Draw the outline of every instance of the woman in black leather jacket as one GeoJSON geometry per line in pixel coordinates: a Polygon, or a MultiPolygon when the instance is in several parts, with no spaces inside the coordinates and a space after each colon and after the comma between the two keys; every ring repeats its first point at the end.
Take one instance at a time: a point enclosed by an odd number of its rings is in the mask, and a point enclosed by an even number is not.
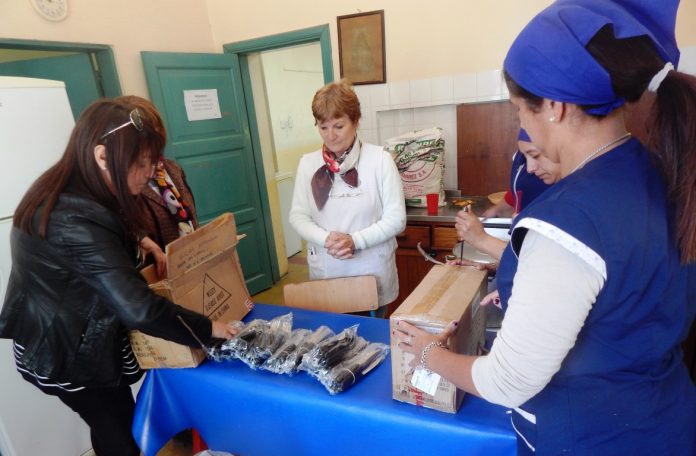
{"type": "Polygon", "coordinates": [[[185,309],[151,292],[138,270],[138,240],[145,231],[139,194],[152,175],[153,165],[164,148],[163,126],[153,125],[150,117],[141,117],[135,107],[121,100],[101,100],[90,105],[78,119],[62,158],[36,181],[23,198],[16,210],[11,234],[12,270],[0,319],[0,337],[13,339],[18,372],[45,393],[55,395],[81,416],[90,427],[93,448],[98,455],[138,455],[139,451],[130,431],[134,408],[130,386],[143,375],[135,362],[126,332],[133,329],[183,344],[197,346],[197,342],[178,319],[183,318],[200,340],[233,337],[233,329],[221,322],[211,322],[208,318],[185,309]]]}

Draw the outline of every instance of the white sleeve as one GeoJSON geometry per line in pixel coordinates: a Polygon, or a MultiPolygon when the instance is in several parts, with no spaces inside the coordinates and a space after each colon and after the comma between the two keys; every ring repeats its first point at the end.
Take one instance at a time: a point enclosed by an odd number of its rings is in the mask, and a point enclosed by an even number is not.
{"type": "Polygon", "coordinates": [[[394,237],[405,229],[406,223],[406,212],[402,180],[395,163],[388,152],[381,150],[382,155],[380,196],[382,203],[382,216],[377,222],[357,232],[350,233],[357,249],[365,249],[382,243],[394,237]]]}
{"type": "Polygon", "coordinates": [[[289,222],[298,234],[307,241],[316,245],[323,246],[330,232],[315,223],[311,215],[311,207],[314,203],[311,188],[311,180],[316,169],[312,170],[309,169],[311,163],[307,156],[303,156],[299,163],[296,175],[292,203],[289,215],[289,222]]]}
{"type": "Polygon", "coordinates": [[[574,344],[591,308],[604,284],[604,278],[600,272],[559,244],[530,229],[523,242],[520,254],[518,268],[513,282],[512,293],[502,326],[488,355],[477,359],[472,366],[472,377],[476,388],[483,398],[491,402],[509,407],[517,407],[541,391],[559,370],[562,362],[574,344]]]}

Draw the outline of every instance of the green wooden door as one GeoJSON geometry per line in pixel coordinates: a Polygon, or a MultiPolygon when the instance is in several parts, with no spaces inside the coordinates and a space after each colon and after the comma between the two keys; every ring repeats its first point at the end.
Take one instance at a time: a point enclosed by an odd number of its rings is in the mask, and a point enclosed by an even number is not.
{"type": "Polygon", "coordinates": [[[30,59],[4,63],[0,64],[0,76],[19,76],[64,81],[74,118],[77,119],[86,106],[97,99],[103,97],[103,92],[91,63],[89,53],[76,53],[76,54],[34,59],[30,59]]]}
{"type": "Polygon", "coordinates": [[[243,91],[238,57],[225,54],[202,54],[142,52],[142,58],[151,99],[164,118],[168,134],[167,156],[176,160],[184,169],[195,198],[197,213],[202,225],[224,212],[234,212],[238,233],[247,235],[237,246],[249,293],[254,294],[272,286],[271,259],[266,223],[262,207],[262,199],[266,197],[262,171],[263,163],[257,162],[253,149],[243,91]],[[215,103],[219,105],[220,117],[215,117],[215,103]]]}

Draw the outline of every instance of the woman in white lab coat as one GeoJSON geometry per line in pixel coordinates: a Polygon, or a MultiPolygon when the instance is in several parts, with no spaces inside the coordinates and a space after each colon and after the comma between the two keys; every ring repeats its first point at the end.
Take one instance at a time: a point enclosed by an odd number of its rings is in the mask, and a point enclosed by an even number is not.
{"type": "Polygon", "coordinates": [[[395,300],[398,294],[398,282],[395,258],[396,243],[395,236],[405,228],[406,217],[401,178],[391,156],[379,146],[364,143],[357,135],[358,124],[361,116],[359,100],[349,82],[342,80],[325,86],[315,94],[312,104],[313,115],[324,143],[322,149],[303,156],[298,167],[290,217],[290,222],[299,235],[307,241],[307,256],[311,280],[366,275],[374,275],[377,279],[379,303],[378,317],[386,315],[387,305],[395,300]]]}

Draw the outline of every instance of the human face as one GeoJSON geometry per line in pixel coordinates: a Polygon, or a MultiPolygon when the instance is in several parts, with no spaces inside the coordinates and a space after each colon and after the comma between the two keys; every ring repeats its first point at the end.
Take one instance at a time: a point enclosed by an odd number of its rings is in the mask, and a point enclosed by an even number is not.
{"type": "Polygon", "coordinates": [[[318,124],[318,129],[326,147],[332,152],[339,156],[349,148],[353,142],[356,136],[357,124],[352,122],[346,115],[342,117],[322,122],[318,124]]]}
{"type": "Polygon", "coordinates": [[[535,175],[546,184],[549,185],[556,183],[561,177],[560,163],[554,162],[542,154],[534,144],[526,141],[518,141],[518,147],[521,153],[525,156],[527,164],[527,172],[535,175]]]}
{"type": "Polygon", "coordinates": [[[530,108],[526,101],[522,97],[516,96],[511,96],[510,101],[517,109],[517,114],[520,121],[520,127],[525,130],[534,141],[539,145],[539,137],[543,126],[540,123],[539,114],[530,108]]]}
{"type": "Polygon", "coordinates": [[[151,161],[149,155],[145,154],[133,163],[129,169],[127,180],[129,190],[132,195],[139,195],[145,187],[154,174],[156,163],[151,161]]]}
{"type": "Polygon", "coordinates": [[[522,128],[524,128],[529,135],[537,149],[552,163],[560,163],[562,150],[560,140],[562,137],[560,126],[553,109],[554,102],[545,98],[542,103],[538,108],[532,109],[523,98],[515,96],[511,96],[510,101],[518,110],[518,117],[522,128]]]}

